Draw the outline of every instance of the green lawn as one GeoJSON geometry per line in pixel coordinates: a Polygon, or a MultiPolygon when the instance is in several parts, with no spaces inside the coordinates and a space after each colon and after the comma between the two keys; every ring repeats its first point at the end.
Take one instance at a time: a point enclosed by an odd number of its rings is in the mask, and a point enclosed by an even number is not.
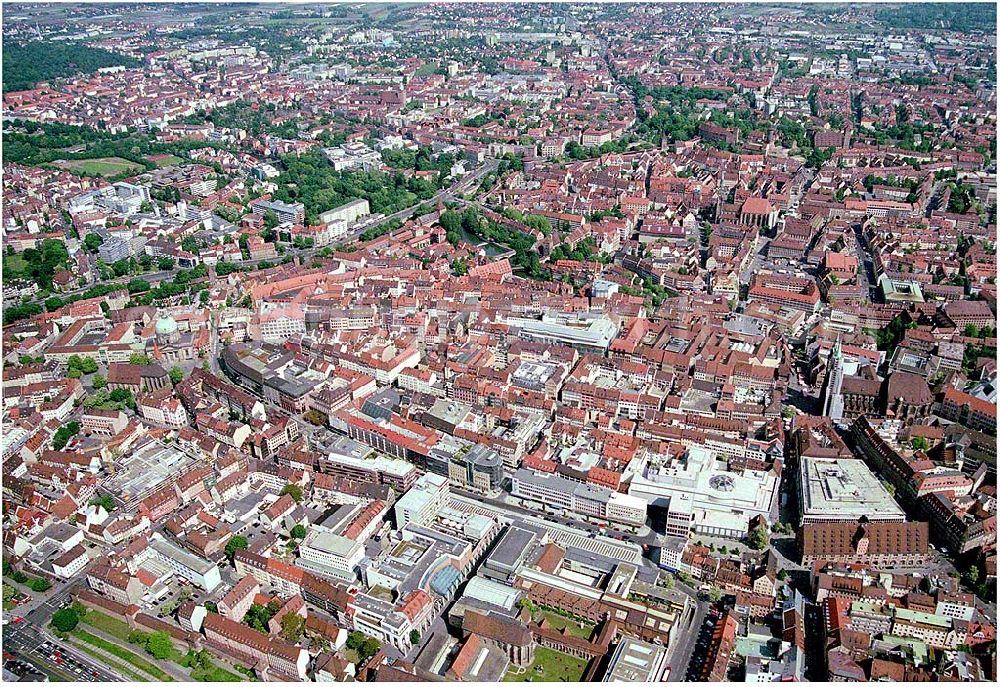
{"type": "Polygon", "coordinates": [[[149,160],[158,166],[156,167],[163,167],[180,164],[184,162],[183,158],[173,155],[169,155],[161,159],[149,160]]]}
{"type": "Polygon", "coordinates": [[[28,266],[27,263],[21,255],[13,254],[6,254],[3,258],[3,270],[5,279],[11,279],[23,276],[28,266]]]}
{"type": "Polygon", "coordinates": [[[2,590],[3,610],[10,610],[16,607],[16,606],[11,599],[17,592],[11,585],[2,585],[2,590]]]}
{"type": "Polygon", "coordinates": [[[192,671],[192,679],[199,682],[241,682],[245,680],[244,676],[239,676],[220,667],[213,665],[211,669],[206,670],[196,669],[192,671]]]}
{"type": "Polygon", "coordinates": [[[82,622],[91,626],[123,641],[128,641],[128,636],[131,630],[125,622],[96,610],[90,609],[81,619],[82,622]]]}
{"type": "Polygon", "coordinates": [[[547,620],[552,628],[560,631],[564,628],[568,628],[568,634],[584,639],[589,640],[593,633],[595,626],[590,623],[583,623],[583,627],[580,626],[580,621],[564,617],[550,611],[542,611],[536,622],[540,622],[543,616],[547,620]]]}
{"type": "Polygon", "coordinates": [[[78,628],[72,632],[73,636],[125,661],[159,681],[174,681],[171,677],[158,667],[150,663],[134,653],[83,630],[78,628]]]}
{"type": "Polygon", "coordinates": [[[588,664],[587,660],[573,657],[539,645],[535,650],[535,661],[525,671],[519,674],[514,673],[514,668],[509,669],[502,681],[506,682],[579,682],[588,664]]]}
{"type": "Polygon", "coordinates": [[[94,159],[63,161],[57,164],[62,168],[80,173],[104,176],[112,176],[131,171],[141,171],[141,166],[122,158],[111,157],[94,159]]]}

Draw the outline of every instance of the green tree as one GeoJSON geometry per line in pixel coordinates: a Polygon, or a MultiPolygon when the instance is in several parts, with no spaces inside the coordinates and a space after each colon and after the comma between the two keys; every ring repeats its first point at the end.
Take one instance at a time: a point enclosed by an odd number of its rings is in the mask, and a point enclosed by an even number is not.
{"type": "Polygon", "coordinates": [[[925,451],[929,449],[929,443],[926,437],[915,437],[911,440],[911,444],[914,450],[918,450],[925,451]]]}
{"type": "Polygon", "coordinates": [[[525,216],[524,224],[538,231],[540,231],[547,236],[551,233],[552,229],[550,221],[544,216],[534,214],[525,216]]]}
{"type": "Polygon", "coordinates": [[[458,213],[451,209],[447,209],[440,215],[438,222],[447,232],[453,232],[457,233],[461,228],[462,224],[462,218],[458,213]]]}
{"type": "Polygon", "coordinates": [[[480,217],[478,213],[473,207],[469,207],[462,213],[461,220],[461,226],[468,234],[476,235],[480,229],[480,217]]]}
{"type": "Polygon", "coordinates": [[[374,638],[368,637],[363,642],[359,651],[359,656],[363,662],[375,655],[381,648],[380,642],[374,638]]]}
{"type": "Polygon", "coordinates": [[[769,535],[767,529],[764,527],[756,527],[751,533],[749,539],[749,546],[756,550],[762,550],[768,546],[769,542],[769,535]]]}
{"type": "Polygon", "coordinates": [[[144,293],[150,290],[150,283],[146,280],[137,278],[129,281],[126,287],[130,294],[144,293]]]}
{"type": "Polygon", "coordinates": [[[111,269],[115,277],[122,277],[131,272],[133,268],[133,261],[130,259],[121,259],[111,264],[111,269]]]}
{"type": "Polygon", "coordinates": [[[107,386],[107,381],[104,376],[96,373],[92,379],[92,385],[95,390],[103,388],[107,386]]]}
{"type": "Polygon", "coordinates": [[[248,549],[249,545],[247,538],[241,535],[235,535],[229,539],[225,547],[225,554],[231,563],[233,562],[236,551],[242,549],[248,549]]]}
{"type": "Polygon", "coordinates": [[[106,494],[101,496],[92,498],[89,503],[92,505],[100,505],[109,513],[115,509],[115,503],[113,498],[109,495],[106,494]]]}
{"type": "Polygon", "coordinates": [[[320,411],[313,409],[303,414],[303,419],[316,426],[324,426],[328,420],[328,417],[320,411]]]}
{"type": "Polygon", "coordinates": [[[131,354],[129,359],[129,363],[133,365],[149,365],[154,363],[153,359],[144,353],[137,352],[131,354]]]}
{"type": "Polygon", "coordinates": [[[297,524],[290,530],[290,536],[295,539],[303,539],[306,535],[306,528],[301,524],[297,524]]]}
{"type": "Polygon", "coordinates": [[[286,613],[281,620],[281,636],[287,641],[293,644],[297,643],[303,636],[305,628],[305,622],[304,618],[296,613],[286,613]]]}
{"type": "Polygon", "coordinates": [[[355,651],[359,650],[363,643],[365,638],[364,634],[358,631],[352,631],[348,636],[345,645],[349,649],[355,651]]]}
{"type": "Polygon", "coordinates": [[[53,437],[52,445],[53,449],[58,451],[63,449],[72,437],[79,433],[80,429],[80,423],[73,421],[58,429],[53,437]]]}
{"type": "Polygon", "coordinates": [[[79,622],[79,616],[73,608],[69,607],[60,609],[53,614],[51,622],[53,627],[60,632],[65,633],[71,632],[76,627],[79,622]]]}
{"type": "Polygon", "coordinates": [[[419,632],[415,629],[412,629],[409,635],[409,640],[411,645],[416,645],[419,643],[421,636],[419,632]]]}
{"type": "Polygon", "coordinates": [[[283,495],[287,494],[291,496],[296,503],[301,503],[303,496],[303,492],[301,486],[291,483],[284,485],[279,494],[283,495]]]}
{"type": "Polygon", "coordinates": [[[119,405],[119,407],[127,407],[134,410],[136,405],[133,393],[130,389],[118,388],[111,391],[109,395],[109,400],[114,403],[119,405]]]}
{"type": "Polygon", "coordinates": [[[93,233],[85,235],[84,241],[84,245],[90,252],[95,253],[97,252],[99,247],[103,244],[104,240],[99,234],[93,233]]]}
{"type": "Polygon", "coordinates": [[[265,633],[269,633],[268,625],[270,621],[277,613],[280,609],[280,604],[276,601],[272,601],[265,606],[255,603],[251,605],[243,619],[243,623],[256,630],[265,633]]]}
{"type": "Polygon", "coordinates": [[[182,381],[184,377],[184,372],[179,366],[175,366],[171,368],[168,374],[171,381],[174,386],[178,384],[182,381]]]}
{"type": "Polygon", "coordinates": [[[173,650],[173,645],[169,634],[162,630],[151,633],[147,642],[146,647],[147,652],[155,658],[162,660],[169,658],[173,650]]]}

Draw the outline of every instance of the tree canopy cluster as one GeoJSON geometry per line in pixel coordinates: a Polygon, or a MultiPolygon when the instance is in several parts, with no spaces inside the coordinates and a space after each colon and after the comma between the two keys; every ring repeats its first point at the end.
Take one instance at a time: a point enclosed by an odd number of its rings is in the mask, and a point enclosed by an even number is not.
{"type": "Polygon", "coordinates": [[[358,631],[354,631],[349,634],[345,644],[347,648],[354,651],[358,654],[359,663],[362,664],[377,653],[381,647],[377,639],[371,637],[367,637],[362,633],[358,631]]]}
{"type": "Polygon", "coordinates": [[[57,78],[92,73],[102,68],[115,66],[136,67],[141,65],[140,60],[76,42],[36,41],[20,44],[10,41],[3,41],[3,92],[32,89],[37,83],[57,78]]]}
{"type": "MultiPolygon", "coordinates": [[[[38,122],[22,120],[11,120],[4,123],[2,159],[4,163],[15,163],[33,166],[41,166],[60,160],[85,160],[112,157],[118,157],[135,164],[139,172],[153,170],[157,165],[146,157],[158,154],[169,154],[184,157],[190,149],[207,147],[224,148],[223,143],[190,139],[167,142],[156,141],[153,132],[124,132],[112,133],[105,130],[84,126],[75,126],[54,122],[38,122]],[[79,152],[70,152],[66,149],[83,146],[79,152]]],[[[136,169],[129,169],[107,178],[112,181],[134,175],[136,169]]],[[[84,177],[88,174],[79,172],[84,177]]]]}
{"type": "Polygon", "coordinates": [[[473,207],[469,207],[461,214],[461,225],[469,234],[514,250],[515,254],[511,261],[513,267],[526,273],[529,277],[539,279],[547,279],[549,275],[548,271],[543,269],[538,254],[533,248],[535,241],[533,237],[502,225],[482,215],[473,207]]]}
{"type": "Polygon", "coordinates": [[[444,176],[449,175],[452,167],[456,161],[456,157],[450,153],[443,153],[434,158],[432,149],[428,146],[420,146],[417,150],[405,149],[386,149],[381,152],[384,163],[395,169],[403,169],[419,171],[437,171],[444,176]]]}
{"type": "Polygon", "coordinates": [[[22,263],[18,264],[11,260],[5,260],[4,271],[4,278],[8,279],[20,277],[28,279],[36,283],[40,289],[51,289],[55,273],[65,268],[69,256],[64,242],[56,239],[43,239],[36,248],[27,248],[20,255],[22,263]]]}
{"type": "Polygon", "coordinates": [[[279,187],[274,195],[275,199],[289,203],[300,202],[304,205],[306,224],[316,224],[321,213],[358,198],[363,198],[368,201],[372,213],[392,214],[434,196],[437,189],[434,184],[424,179],[406,176],[399,172],[392,173],[334,170],[320,149],[316,149],[300,155],[285,156],[282,160],[286,169],[276,180],[279,187]]]}
{"type": "Polygon", "coordinates": [[[892,29],[943,29],[959,32],[995,32],[997,24],[996,5],[986,3],[967,5],[944,3],[928,3],[924,4],[910,4],[888,5],[876,9],[874,17],[892,29]]]}

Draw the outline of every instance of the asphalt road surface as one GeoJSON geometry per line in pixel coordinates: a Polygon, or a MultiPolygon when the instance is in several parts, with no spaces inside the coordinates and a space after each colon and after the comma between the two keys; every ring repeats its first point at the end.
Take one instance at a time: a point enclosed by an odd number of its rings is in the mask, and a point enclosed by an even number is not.
{"type": "Polygon", "coordinates": [[[668,682],[683,682],[693,653],[697,639],[704,625],[709,606],[708,602],[698,598],[696,591],[675,578],[675,588],[687,594],[694,602],[682,617],[679,624],[672,630],[671,644],[668,648],[668,665],[670,669],[668,682]]]}

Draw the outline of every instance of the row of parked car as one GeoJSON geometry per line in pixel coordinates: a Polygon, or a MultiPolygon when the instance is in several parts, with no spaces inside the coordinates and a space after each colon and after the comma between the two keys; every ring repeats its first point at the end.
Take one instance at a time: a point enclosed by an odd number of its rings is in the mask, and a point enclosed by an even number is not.
{"type": "Polygon", "coordinates": [[[76,676],[77,680],[87,682],[98,682],[103,681],[100,677],[98,671],[90,668],[78,660],[50,642],[44,642],[38,647],[37,651],[44,656],[55,665],[76,676]]]}
{"type": "Polygon", "coordinates": [[[692,682],[703,681],[704,662],[708,655],[715,628],[721,617],[722,613],[718,605],[712,605],[709,609],[703,625],[700,629],[696,644],[689,663],[685,681],[692,682]]]}

